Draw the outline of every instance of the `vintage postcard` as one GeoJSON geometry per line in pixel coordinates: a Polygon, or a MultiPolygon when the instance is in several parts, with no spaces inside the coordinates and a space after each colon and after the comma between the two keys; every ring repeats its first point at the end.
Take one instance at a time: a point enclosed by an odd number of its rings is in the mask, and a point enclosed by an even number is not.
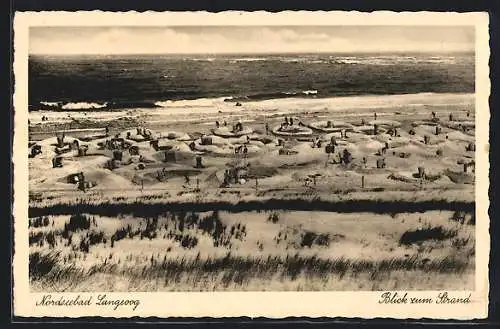
{"type": "Polygon", "coordinates": [[[487,317],[488,296],[489,222],[488,212],[489,54],[488,17],[486,13],[227,12],[127,13],[97,12],[17,12],[14,21],[14,203],[15,239],[13,248],[14,314],[25,317],[149,317],[319,317],[475,319],[487,317]]]}

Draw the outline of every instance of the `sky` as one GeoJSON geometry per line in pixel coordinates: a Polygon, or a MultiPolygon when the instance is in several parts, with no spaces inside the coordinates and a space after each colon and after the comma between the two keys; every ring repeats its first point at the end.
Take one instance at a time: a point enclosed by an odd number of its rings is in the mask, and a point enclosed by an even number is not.
{"type": "Polygon", "coordinates": [[[469,26],[438,26],[432,27],[424,26],[268,26],[177,26],[173,27],[30,27],[30,37],[29,54],[59,55],[158,54],[216,54],[239,53],[299,53],[329,52],[338,53],[371,52],[441,52],[474,51],[474,28],[469,26]]]}

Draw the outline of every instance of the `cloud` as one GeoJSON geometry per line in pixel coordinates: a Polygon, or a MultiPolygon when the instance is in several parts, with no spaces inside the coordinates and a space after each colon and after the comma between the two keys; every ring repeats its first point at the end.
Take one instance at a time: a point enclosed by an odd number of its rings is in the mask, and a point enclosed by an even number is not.
{"type": "Polygon", "coordinates": [[[249,53],[282,52],[383,52],[406,51],[455,51],[474,50],[470,37],[459,35],[452,38],[450,33],[419,33],[416,29],[405,34],[404,31],[398,30],[381,33],[376,27],[365,31],[361,28],[350,30],[346,32],[341,29],[336,30],[331,27],[309,29],[301,27],[232,27],[150,28],[116,27],[112,28],[37,28],[32,31],[30,42],[30,53],[35,54],[131,54],[148,53],[152,54],[173,53],[249,53]],[[417,40],[412,40],[417,36],[417,40]]]}

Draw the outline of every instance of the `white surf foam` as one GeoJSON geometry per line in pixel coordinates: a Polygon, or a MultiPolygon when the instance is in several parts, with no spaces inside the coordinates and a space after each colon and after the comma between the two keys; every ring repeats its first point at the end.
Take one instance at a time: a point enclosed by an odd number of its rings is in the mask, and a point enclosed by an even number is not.
{"type": "Polygon", "coordinates": [[[107,103],[102,104],[96,103],[79,102],[75,103],[70,103],[64,104],[61,108],[64,110],[81,110],[96,109],[103,108],[107,106],[107,103]]]}

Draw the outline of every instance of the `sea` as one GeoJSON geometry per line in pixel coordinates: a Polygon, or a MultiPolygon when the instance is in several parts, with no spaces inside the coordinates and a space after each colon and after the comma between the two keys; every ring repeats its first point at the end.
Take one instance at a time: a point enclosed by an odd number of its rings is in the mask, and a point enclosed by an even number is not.
{"type": "Polygon", "coordinates": [[[475,62],[474,53],[433,54],[427,53],[404,54],[321,54],[184,55],[111,55],[55,56],[29,55],[29,110],[105,110],[135,108],[168,108],[171,103],[177,101],[195,102],[200,99],[217,99],[234,103],[282,98],[327,98],[345,96],[412,94],[427,93],[474,93],[475,83],[475,62]]]}

